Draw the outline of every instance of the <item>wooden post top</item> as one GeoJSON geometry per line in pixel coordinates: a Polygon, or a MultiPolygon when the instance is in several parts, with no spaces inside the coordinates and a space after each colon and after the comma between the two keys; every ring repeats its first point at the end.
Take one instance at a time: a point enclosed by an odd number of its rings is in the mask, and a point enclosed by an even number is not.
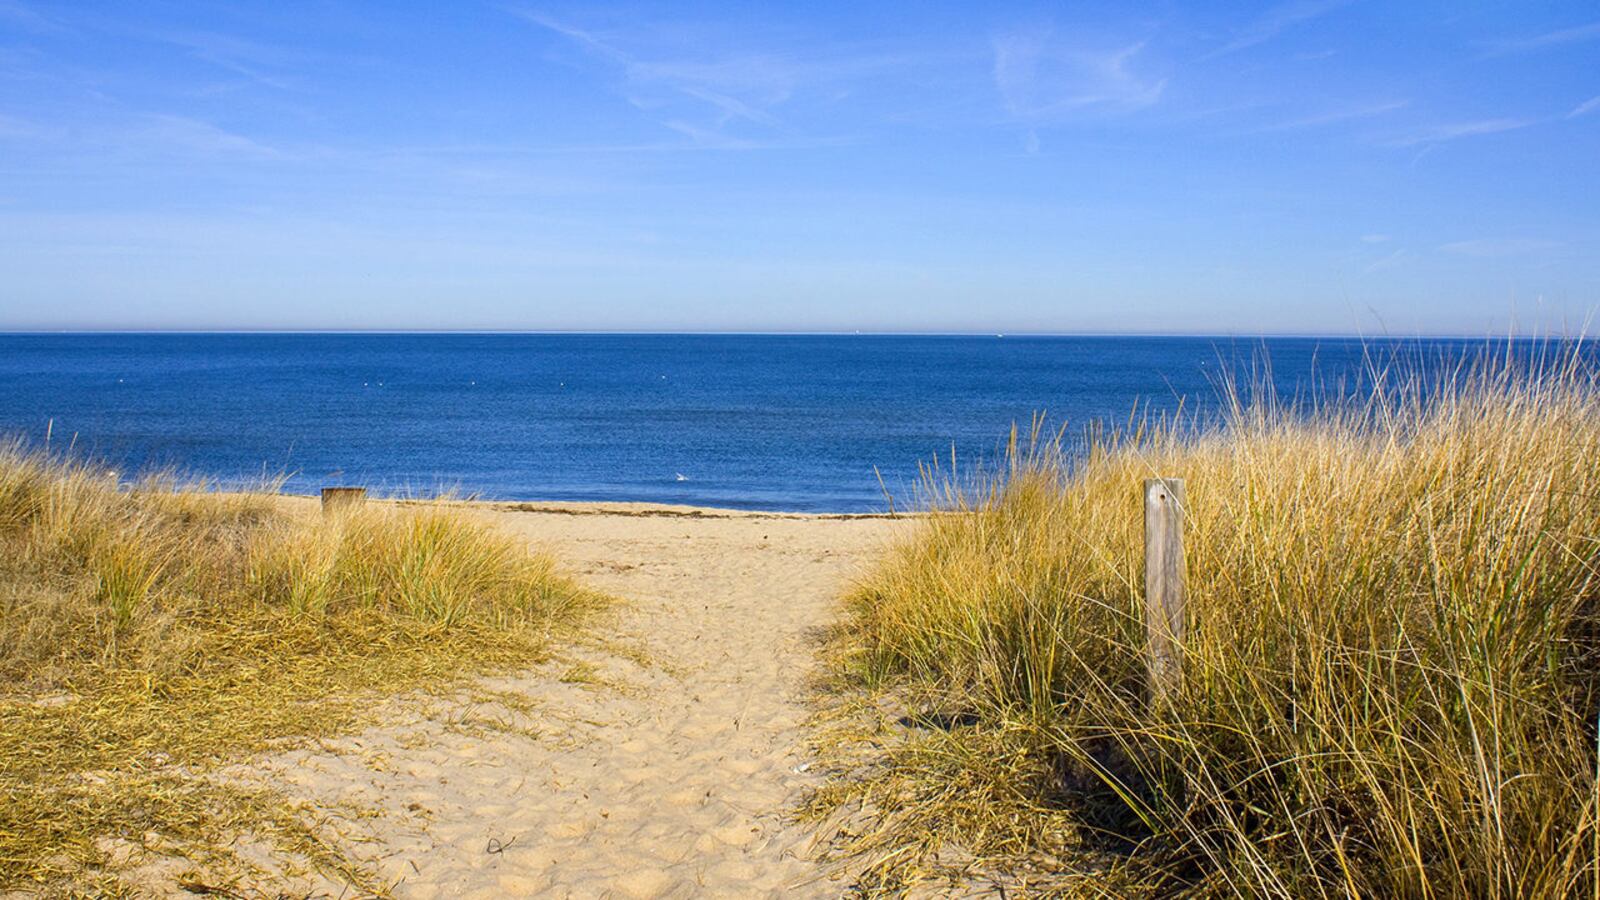
{"type": "Polygon", "coordinates": [[[1183,649],[1187,625],[1183,531],[1183,480],[1175,478],[1151,478],[1144,482],[1145,556],[1145,613],[1147,633],[1147,655],[1151,698],[1158,708],[1182,685],[1183,649]]]}

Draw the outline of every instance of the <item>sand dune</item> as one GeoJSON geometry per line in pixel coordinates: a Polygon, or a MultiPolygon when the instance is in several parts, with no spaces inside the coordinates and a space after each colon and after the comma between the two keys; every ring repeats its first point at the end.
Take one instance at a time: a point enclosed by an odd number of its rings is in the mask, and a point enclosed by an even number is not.
{"type": "Polygon", "coordinates": [[[902,523],[888,519],[790,516],[628,505],[483,505],[474,512],[556,554],[577,575],[627,601],[596,642],[557,662],[483,684],[459,698],[401,704],[383,728],[268,760],[250,773],[329,813],[329,826],[402,897],[534,895],[561,897],[837,896],[843,888],[807,858],[808,830],[785,822],[797,793],[812,780],[804,754],[804,681],[813,663],[812,635],[829,617],[833,600],[849,575],[902,523]]]}

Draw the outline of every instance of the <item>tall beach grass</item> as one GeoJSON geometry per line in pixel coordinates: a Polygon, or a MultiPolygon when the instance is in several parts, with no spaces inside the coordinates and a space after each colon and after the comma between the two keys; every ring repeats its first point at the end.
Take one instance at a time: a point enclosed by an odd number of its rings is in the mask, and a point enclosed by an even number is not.
{"type": "Polygon", "coordinates": [[[440,508],[372,504],[327,518],[267,494],[219,494],[153,478],[127,487],[99,469],[30,453],[13,444],[0,447],[0,891],[28,887],[116,894],[127,890],[111,859],[129,846],[183,856],[202,864],[240,836],[272,841],[309,864],[361,880],[302,814],[275,795],[215,776],[218,767],[287,738],[332,734],[367,722],[373,699],[398,692],[446,686],[479,671],[532,664],[600,598],[555,573],[552,563],[487,527],[440,508]]]}
{"type": "Polygon", "coordinates": [[[978,484],[944,485],[940,508],[850,593],[832,657],[841,684],[911,704],[909,736],[845,733],[835,779],[812,799],[815,815],[866,808],[839,838],[874,888],[895,891],[955,868],[1006,869],[1045,892],[1123,896],[1571,897],[1600,895],[1596,728],[1600,689],[1600,387],[1583,351],[1545,347],[1532,361],[1521,350],[1459,366],[1373,369],[1372,390],[1305,404],[1278,403],[1264,390],[1247,405],[1231,391],[1225,421],[1213,428],[1154,422],[1098,437],[1069,461],[1056,441],[1015,442],[1008,470],[978,484]],[[1155,475],[1184,478],[1189,618],[1182,687],[1161,710],[1151,706],[1143,659],[1141,481],[1155,475]]]}

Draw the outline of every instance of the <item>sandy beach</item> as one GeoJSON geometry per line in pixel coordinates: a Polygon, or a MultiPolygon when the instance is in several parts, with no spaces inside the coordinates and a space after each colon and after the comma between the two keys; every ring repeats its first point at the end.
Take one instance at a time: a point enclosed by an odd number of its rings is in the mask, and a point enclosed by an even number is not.
{"type": "MultiPolygon", "coordinates": [[[[551,897],[838,896],[843,887],[807,858],[810,831],[787,820],[799,792],[812,781],[805,753],[805,682],[814,664],[816,631],[827,623],[840,588],[905,521],[870,517],[824,517],[619,504],[473,504],[473,513],[555,555],[569,572],[624,601],[585,645],[533,670],[483,682],[458,697],[391,702],[381,727],[240,767],[233,774],[272,785],[325,817],[327,830],[399,897],[551,897]]],[[[262,857],[256,861],[300,891],[340,893],[345,886],[262,857]]]]}

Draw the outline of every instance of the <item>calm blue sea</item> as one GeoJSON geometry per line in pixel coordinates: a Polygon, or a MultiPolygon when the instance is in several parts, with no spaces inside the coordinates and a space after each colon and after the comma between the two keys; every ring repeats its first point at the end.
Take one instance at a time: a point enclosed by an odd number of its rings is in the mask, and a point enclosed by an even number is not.
{"type": "MultiPolygon", "coordinates": [[[[53,421],[52,446],[99,458],[126,474],[165,466],[232,485],[286,473],[288,491],[309,493],[326,484],[363,485],[381,492],[429,494],[443,490],[506,499],[646,501],[779,510],[864,511],[886,506],[874,467],[900,502],[910,498],[920,462],[956,449],[960,459],[994,458],[1011,426],[1044,411],[1071,434],[1094,419],[1123,423],[1137,403],[1156,410],[1215,407],[1218,371],[1269,359],[1275,383],[1290,393],[1314,371],[1329,381],[1360,368],[1364,346],[1352,340],[965,336],[290,334],[92,334],[88,335],[0,335],[0,431],[40,444],[53,421]]],[[[1430,341],[1446,351],[1468,344],[1430,341]]]]}

